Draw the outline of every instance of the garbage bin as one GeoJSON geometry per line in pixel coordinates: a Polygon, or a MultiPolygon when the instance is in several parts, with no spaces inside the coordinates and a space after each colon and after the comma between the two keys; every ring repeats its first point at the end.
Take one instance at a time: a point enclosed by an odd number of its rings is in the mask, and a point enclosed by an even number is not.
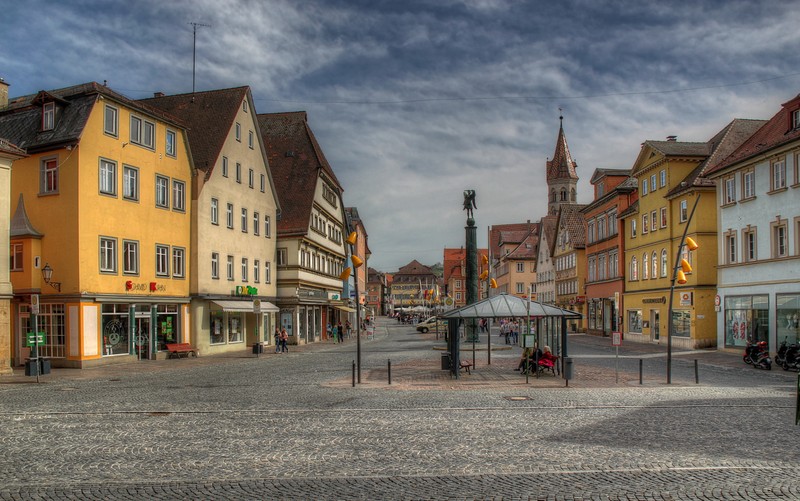
{"type": "Polygon", "coordinates": [[[441,369],[444,370],[450,370],[451,368],[451,360],[450,353],[448,352],[444,352],[441,357],[441,369]]]}
{"type": "Polygon", "coordinates": [[[263,344],[261,343],[256,343],[253,345],[253,349],[252,353],[255,354],[263,354],[263,344]]]}
{"type": "Polygon", "coordinates": [[[35,376],[39,375],[39,365],[36,359],[30,359],[25,362],[25,376],[35,376]]]}
{"type": "Polygon", "coordinates": [[[40,374],[43,375],[50,374],[51,370],[51,360],[47,358],[40,358],[40,370],[41,370],[40,374]]]}
{"type": "Polygon", "coordinates": [[[573,359],[570,357],[564,357],[564,379],[569,380],[573,379],[573,359]]]}

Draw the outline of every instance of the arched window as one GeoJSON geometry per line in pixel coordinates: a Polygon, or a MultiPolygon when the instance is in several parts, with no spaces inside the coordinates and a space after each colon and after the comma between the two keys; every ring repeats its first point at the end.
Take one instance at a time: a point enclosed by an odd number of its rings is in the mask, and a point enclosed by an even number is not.
{"type": "Polygon", "coordinates": [[[667,253],[666,249],[662,249],[661,254],[661,277],[666,277],[668,268],[667,261],[667,253]]]}
{"type": "Polygon", "coordinates": [[[649,263],[648,254],[644,253],[642,257],[642,279],[645,280],[649,278],[649,263]]]}
{"type": "Polygon", "coordinates": [[[656,251],[653,251],[651,260],[652,262],[652,278],[655,279],[658,277],[658,259],[656,251]]]}
{"type": "Polygon", "coordinates": [[[556,193],[555,189],[551,189],[550,196],[550,202],[556,202],[556,193]]]}
{"type": "Polygon", "coordinates": [[[573,187],[571,190],[570,197],[571,202],[576,202],[576,191],[573,187]]]}
{"type": "Polygon", "coordinates": [[[634,256],[631,261],[630,268],[630,274],[631,280],[635,281],[638,280],[638,265],[637,258],[634,256]]]}
{"type": "Polygon", "coordinates": [[[563,187],[560,193],[560,201],[567,201],[567,193],[566,189],[563,189],[563,187]]]}

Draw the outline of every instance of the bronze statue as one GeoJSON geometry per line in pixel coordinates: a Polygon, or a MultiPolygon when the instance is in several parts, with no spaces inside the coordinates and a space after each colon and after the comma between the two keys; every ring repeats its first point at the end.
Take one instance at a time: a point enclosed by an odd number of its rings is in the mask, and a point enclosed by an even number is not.
{"type": "Polygon", "coordinates": [[[467,212],[467,217],[472,219],[473,215],[473,209],[477,209],[476,202],[476,194],[475,190],[464,190],[464,208],[467,212]]]}

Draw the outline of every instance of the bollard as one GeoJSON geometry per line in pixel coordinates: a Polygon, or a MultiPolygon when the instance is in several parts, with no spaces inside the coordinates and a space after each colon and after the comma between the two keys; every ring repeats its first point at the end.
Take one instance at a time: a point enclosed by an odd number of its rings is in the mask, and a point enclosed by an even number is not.
{"type": "Polygon", "coordinates": [[[564,373],[563,373],[565,381],[565,386],[569,387],[568,386],[569,380],[573,378],[573,359],[565,356],[563,359],[564,365],[564,373]]]}
{"type": "Polygon", "coordinates": [[[696,384],[699,384],[699,376],[698,359],[695,359],[694,362],[695,380],[696,384]]]}
{"type": "Polygon", "coordinates": [[[387,362],[388,370],[388,384],[391,385],[391,361],[389,358],[387,362]]]}
{"type": "Polygon", "coordinates": [[[355,359],[352,364],[352,387],[355,387],[356,377],[356,364],[355,359]]]}
{"type": "Polygon", "coordinates": [[[643,383],[643,360],[641,359],[639,359],[639,384],[642,385],[643,383]]]}

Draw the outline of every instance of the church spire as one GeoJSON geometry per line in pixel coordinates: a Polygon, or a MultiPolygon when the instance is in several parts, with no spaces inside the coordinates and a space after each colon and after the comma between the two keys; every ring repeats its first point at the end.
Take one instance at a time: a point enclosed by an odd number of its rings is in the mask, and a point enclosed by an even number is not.
{"type": "Polygon", "coordinates": [[[548,187],[548,214],[557,215],[562,204],[577,204],[577,188],[578,176],[576,171],[577,165],[570,155],[563,127],[563,115],[559,107],[560,114],[559,119],[560,123],[555,152],[552,159],[546,162],[546,179],[548,187]]]}

